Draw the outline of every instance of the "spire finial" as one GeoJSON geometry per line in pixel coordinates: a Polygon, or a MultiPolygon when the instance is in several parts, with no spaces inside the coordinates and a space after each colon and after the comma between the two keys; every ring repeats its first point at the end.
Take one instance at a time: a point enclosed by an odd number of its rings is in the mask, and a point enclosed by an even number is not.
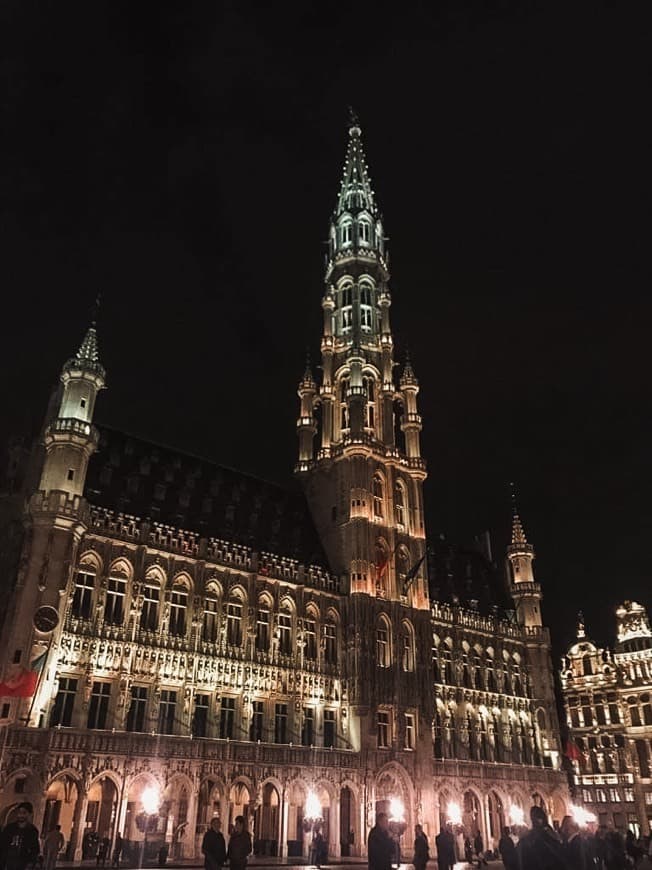
{"type": "Polygon", "coordinates": [[[582,610],[579,610],[577,616],[577,638],[582,639],[586,637],[584,617],[582,610]]]}
{"type": "Polygon", "coordinates": [[[516,492],[516,486],[513,480],[510,484],[512,508],[512,544],[526,544],[527,540],[519,514],[518,510],[516,492]]]}
{"type": "Polygon", "coordinates": [[[349,118],[349,131],[352,131],[354,129],[360,130],[360,124],[358,114],[352,106],[348,106],[349,118]]]}
{"type": "Polygon", "coordinates": [[[101,292],[98,292],[94,301],[93,305],[91,309],[91,326],[95,328],[97,323],[101,301],[101,292]]]}

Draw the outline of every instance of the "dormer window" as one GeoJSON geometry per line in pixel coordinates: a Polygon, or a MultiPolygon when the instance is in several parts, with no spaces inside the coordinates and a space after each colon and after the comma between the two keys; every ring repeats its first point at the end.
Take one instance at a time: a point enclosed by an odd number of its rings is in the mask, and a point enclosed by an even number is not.
{"type": "Polygon", "coordinates": [[[369,245],[371,238],[371,226],[367,219],[361,219],[358,224],[358,237],[360,244],[365,245],[369,245]]]}
{"type": "Polygon", "coordinates": [[[352,222],[348,221],[340,225],[340,242],[343,247],[348,246],[352,244],[352,231],[353,227],[352,222]]]}

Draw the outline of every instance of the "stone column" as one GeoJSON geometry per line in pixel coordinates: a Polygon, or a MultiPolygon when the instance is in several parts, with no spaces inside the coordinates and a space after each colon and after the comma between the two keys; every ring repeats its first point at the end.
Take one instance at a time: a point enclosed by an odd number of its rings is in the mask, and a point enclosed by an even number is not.
{"type": "Polygon", "coordinates": [[[71,832],[69,852],[72,856],[72,860],[76,862],[81,862],[83,842],[83,825],[85,820],[88,801],[86,784],[83,782],[76,792],[78,794],[73,817],[73,823],[71,832]]]}
{"type": "Polygon", "coordinates": [[[281,797],[280,822],[280,830],[279,855],[280,858],[287,858],[287,853],[288,826],[289,814],[287,788],[283,788],[281,797]]]}

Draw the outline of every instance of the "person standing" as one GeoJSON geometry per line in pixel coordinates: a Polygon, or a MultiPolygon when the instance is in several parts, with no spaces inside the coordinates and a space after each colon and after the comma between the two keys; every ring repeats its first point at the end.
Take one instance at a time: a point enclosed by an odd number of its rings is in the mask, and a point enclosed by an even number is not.
{"type": "Polygon", "coordinates": [[[488,863],[485,858],[484,852],[484,848],[483,839],[481,834],[479,830],[478,830],[474,838],[473,845],[475,853],[478,859],[478,866],[485,865],[483,866],[488,866],[488,863]]]}
{"type": "Polygon", "coordinates": [[[437,852],[438,870],[452,870],[456,862],[455,853],[455,840],[449,824],[435,838],[437,852]]]}
{"type": "Polygon", "coordinates": [[[24,870],[35,863],[40,853],[39,838],[37,829],[31,822],[33,807],[30,802],[21,802],[16,809],[16,819],[5,826],[0,835],[0,870],[24,870]]]}
{"type": "Polygon", "coordinates": [[[211,821],[209,829],[205,832],[202,843],[201,849],[204,856],[204,864],[205,870],[219,870],[226,863],[226,846],[224,837],[221,831],[221,820],[215,816],[211,821]]]}
{"type": "Polygon", "coordinates": [[[518,841],[517,854],[521,870],[567,870],[563,846],[560,838],[549,824],[546,813],[540,806],[534,805],[530,811],[530,815],[532,826],[531,830],[518,841]]]}
{"type": "Polygon", "coordinates": [[[112,867],[119,868],[120,864],[121,857],[123,849],[123,841],[120,833],[118,831],[115,837],[112,863],[112,867]]]}
{"type": "Polygon", "coordinates": [[[393,860],[395,853],[395,844],[389,833],[389,823],[387,814],[383,812],[376,813],[376,824],[370,831],[368,839],[368,866],[369,870],[391,870],[393,860]]]}
{"type": "Polygon", "coordinates": [[[63,834],[61,832],[61,825],[56,825],[48,832],[43,841],[44,870],[54,870],[59,852],[62,850],[65,842],[63,834]]]}
{"type": "Polygon", "coordinates": [[[501,856],[505,870],[518,870],[518,861],[516,848],[508,827],[502,828],[502,834],[498,846],[498,850],[501,856]]]}
{"type": "Polygon", "coordinates": [[[228,844],[227,857],[231,870],[244,870],[247,864],[247,858],[252,850],[251,836],[245,828],[245,822],[244,817],[240,815],[235,820],[235,827],[228,844]]]}
{"type": "Polygon", "coordinates": [[[420,824],[415,825],[414,856],[413,862],[415,870],[425,870],[429,857],[429,847],[427,838],[420,824]]]}

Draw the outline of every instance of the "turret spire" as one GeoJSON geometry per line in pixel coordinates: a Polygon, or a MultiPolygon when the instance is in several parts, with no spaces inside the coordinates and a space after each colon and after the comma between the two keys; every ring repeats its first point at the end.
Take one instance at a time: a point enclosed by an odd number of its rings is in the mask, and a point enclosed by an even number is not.
{"type": "Polygon", "coordinates": [[[100,295],[98,294],[94,303],[91,316],[91,323],[86,332],[77,353],[65,363],[64,369],[78,369],[82,367],[89,372],[99,376],[103,380],[105,376],[105,371],[99,360],[99,355],[96,325],[100,302],[100,295]]]}
{"type": "Polygon", "coordinates": [[[511,489],[512,513],[512,534],[511,541],[512,545],[527,545],[527,539],[518,510],[515,485],[512,481],[510,485],[511,489]]]}
{"type": "Polygon", "coordinates": [[[586,637],[584,616],[582,611],[580,610],[577,615],[577,629],[576,633],[578,639],[583,639],[586,637]]]}
{"type": "Polygon", "coordinates": [[[362,140],[362,133],[357,116],[351,108],[349,131],[349,139],[336,211],[336,217],[346,213],[350,214],[365,210],[373,217],[377,217],[377,208],[366,161],[362,140]]]}

